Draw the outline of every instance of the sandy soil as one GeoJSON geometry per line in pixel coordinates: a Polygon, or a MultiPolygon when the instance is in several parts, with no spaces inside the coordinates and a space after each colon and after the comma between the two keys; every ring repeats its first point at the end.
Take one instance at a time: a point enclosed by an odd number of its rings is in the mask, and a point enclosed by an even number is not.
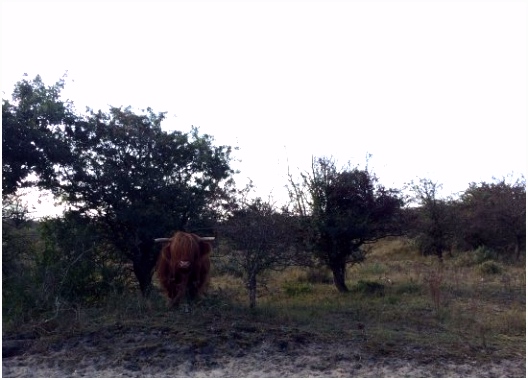
{"type": "Polygon", "coordinates": [[[513,358],[508,360],[479,362],[472,359],[454,361],[429,355],[409,355],[409,351],[402,350],[402,357],[395,355],[367,354],[357,343],[342,344],[318,343],[301,334],[282,336],[276,333],[270,334],[256,343],[243,337],[244,332],[233,331],[228,334],[214,334],[220,338],[191,341],[180,333],[171,330],[138,328],[125,328],[117,326],[106,330],[73,334],[68,337],[3,337],[3,377],[322,377],[526,377],[526,358],[513,358]]]}

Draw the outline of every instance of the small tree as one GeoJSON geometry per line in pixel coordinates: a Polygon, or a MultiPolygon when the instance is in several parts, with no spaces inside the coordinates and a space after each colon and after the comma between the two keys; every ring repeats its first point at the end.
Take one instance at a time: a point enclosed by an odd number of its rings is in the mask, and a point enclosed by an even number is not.
{"type": "Polygon", "coordinates": [[[302,182],[298,184],[290,177],[290,197],[301,224],[301,230],[305,234],[302,239],[321,261],[332,270],[335,287],[341,292],[348,291],[345,281],[346,264],[355,264],[364,260],[365,253],[361,248],[364,244],[373,242],[390,235],[401,234],[399,223],[403,201],[398,190],[387,189],[377,183],[377,178],[368,171],[355,168],[338,171],[332,159],[321,158],[312,160],[312,173],[301,173],[302,182]]]}
{"type": "Polygon", "coordinates": [[[439,199],[438,194],[443,185],[428,179],[420,179],[418,184],[412,182],[411,189],[415,194],[415,198],[419,205],[415,214],[416,216],[412,230],[410,235],[415,235],[421,252],[425,255],[431,254],[436,255],[441,262],[445,250],[451,250],[451,244],[453,241],[455,231],[454,204],[452,201],[439,199]]]}
{"type": "Polygon", "coordinates": [[[230,264],[240,270],[244,275],[248,291],[250,308],[256,308],[258,277],[267,271],[281,269],[294,263],[292,250],[293,242],[293,235],[289,215],[276,211],[271,203],[257,199],[245,204],[239,209],[234,212],[221,228],[222,234],[226,241],[227,256],[230,264]]]}

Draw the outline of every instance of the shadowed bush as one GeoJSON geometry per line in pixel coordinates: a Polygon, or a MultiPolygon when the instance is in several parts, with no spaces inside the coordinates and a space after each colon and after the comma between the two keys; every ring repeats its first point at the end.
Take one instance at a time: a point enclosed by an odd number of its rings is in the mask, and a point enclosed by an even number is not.
{"type": "Polygon", "coordinates": [[[374,281],[367,281],[361,280],[354,286],[353,291],[366,295],[370,296],[383,297],[385,294],[385,285],[374,281]]]}
{"type": "Polygon", "coordinates": [[[481,274],[487,275],[491,275],[498,274],[502,273],[502,267],[496,262],[492,260],[489,260],[484,262],[479,265],[478,269],[481,274]]]}
{"type": "Polygon", "coordinates": [[[313,291],[313,287],[312,285],[308,283],[288,282],[284,283],[282,287],[285,292],[288,296],[297,296],[303,294],[311,293],[313,291]]]}

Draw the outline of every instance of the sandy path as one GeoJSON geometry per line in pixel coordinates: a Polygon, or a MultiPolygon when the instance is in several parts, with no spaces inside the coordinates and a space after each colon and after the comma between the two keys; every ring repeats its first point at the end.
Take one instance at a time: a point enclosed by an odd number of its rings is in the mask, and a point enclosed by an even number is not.
{"type": "Polygon", "coordinates": [[[125,331],[111,330],[87,333],[62,339],[46,339],[4,340],[3,373],[3,377],[520,377],[524,378],[526,373],[526,358],[514,358],[507,360],[480,362],[469,359],[465,362],[458,362],[421,355],[421,359],[410,357],[405,358],[369,355],[353,344],[331,345],[327,343],[315,343],[303,339],[285,340],[273,335],[255,344],[247,345],[247,341],[234,339],[182,343],[182,338],[167,331],[152,329],[148,330],[129,330],[125,331]]]}

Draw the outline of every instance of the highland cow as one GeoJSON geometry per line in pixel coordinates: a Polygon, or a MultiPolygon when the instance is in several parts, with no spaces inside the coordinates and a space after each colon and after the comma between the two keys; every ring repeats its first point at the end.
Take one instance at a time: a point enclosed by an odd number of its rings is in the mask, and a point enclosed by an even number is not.
{"type": "Polygon", "coordinates": [[[203,238],[191,233],[180,232],[176,232],[172,238],[156,239],[156,242],[165,242],[158,259],[156,271],[160,284],[164,290],[169,300],[169,304],[172,306],[178,305],[185,295],[189,301],[203,294],[206,289],[209,282],[210,258],[209,258],[212,248],[210,241],[215,238],[203,238]]]}

